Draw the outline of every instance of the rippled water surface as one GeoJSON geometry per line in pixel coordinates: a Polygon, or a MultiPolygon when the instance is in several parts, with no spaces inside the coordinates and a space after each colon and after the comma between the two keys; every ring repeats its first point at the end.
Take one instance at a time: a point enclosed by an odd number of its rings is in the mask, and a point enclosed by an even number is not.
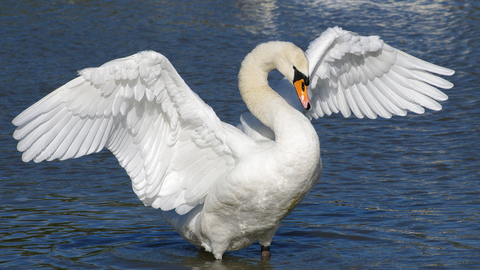
{"type": "MultiPolygon", "coordinates": [[[[430,268],[435,269],[464,269],[480,267],[480,171],[479,167],[480,85],[480,1],[382,1],[255,1],[155,1],[7,0],[0,3],[0,122],[0,268],[32,268],[81,269],[92,268],[125,269],[215,267],[221,269],[239,268],[384,269],[430,268]],[[320,181],[291,215],[284,220],[272,243],[273,258],[267,262],[259,261],[259,244],[234,252],[227,252],[223,261],[215,261],[211,254],[200,251],[180,237],[162,220],[158,211],[143,206],[131,189],[130,179],[108,151],[78,159],[60,162],[23,163],[11,135],[14,129],[11,120],[24,109],[75,76],[77,70],[148,49],[160,52],[168,57],[192,89],[211,105],[223,121],[235,124],[245,108],[237,91],[236,78],[241,60],[258,43],[273,40],[289,40],[303,48],[327,28],[335,25],[366,35],[378,34],[389,44],[421,58],[457,70],[450,79],[456,86],[446,92],[449,96],[441,111],[384,120],[344,119],[340,114],[313,121],[320,137],[324,170],[320,181]]],[[[280,76],[273,74],[272,81],[280,76]]]]}

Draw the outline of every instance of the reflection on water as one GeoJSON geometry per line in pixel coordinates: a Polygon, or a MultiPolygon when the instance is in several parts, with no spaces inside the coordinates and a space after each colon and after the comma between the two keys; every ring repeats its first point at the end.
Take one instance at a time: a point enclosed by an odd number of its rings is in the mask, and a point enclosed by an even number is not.
{"type": "Polygon", "coordinates": [[[273,268],[339,269],[362,268],[431,268],[466,269],[479,266],[480,227],[479,110],[480,95],[476,87],[480,82],[478,17],[480,8],[477,1],[224,1],[66,1],[21,1],[7,1],[0,11],[0,43],[6,54],[2,57],[0,103],[0,159],[2,171],[0,178],[0,268],[104,268],[137,269],[216,268],[220,269],[273,268]],[[451,78],[456,87],[447,91],[450,100],[442,103],[443,111],[382,120],[344,119],[340,114],[313,122],[321,141],[324,172],[320,182],[297,208],[283,222],[272,244],[273,258],[268,262],[260,261],[258,243],[244,250],[227,253],[221,262],[186,242],[161,219],[158,211],[143,206],[132,191],[130,181],[111,154],[104,152],[75,160],[35,164],[24,164],[15,148],[10,120],[28,106],[75,76],[77,70],[147,49],[159,51],[168,57],[191,88],[210,104],[224,121],[235,123],[245,107],[237,91],[237,72],[244,55],[260,42],[277,39],[293,41],[302,48],[327,28],[336,25],[366,35],[379,34],[386,42],[418,57],[457,70],[451,78]]]}
{"type": "Polygon", "coordinates": [[[277,11],[278,7],[275,0],[270,0],[266,1],[262,0],[241,0],[237,2],[237,6],[242,13],[242,16],[252,21],[251,26],[246,28],[248,30],[253,34],[258,34],[259,31],[267,35],[277,35],[277,25],[276,23],[278,19],[277,17],[280,12],[277,11]]]}

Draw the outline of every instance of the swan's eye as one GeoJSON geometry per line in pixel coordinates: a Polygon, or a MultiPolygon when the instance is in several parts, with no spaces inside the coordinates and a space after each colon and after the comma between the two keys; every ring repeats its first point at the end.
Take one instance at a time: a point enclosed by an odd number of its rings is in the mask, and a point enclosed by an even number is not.
{"type": "MultiPolygon", "coordinates": [[[[308,76],[307,76],[301,72],[297,70],[295,66],[293,67],[294,71],[294,75],[293,82],[294,83],[303,79],[305,85],[308,86],[309,84],[309,80],[308,76]]],[[[302,88],[304,88],[303,85],[302,88]]]]}

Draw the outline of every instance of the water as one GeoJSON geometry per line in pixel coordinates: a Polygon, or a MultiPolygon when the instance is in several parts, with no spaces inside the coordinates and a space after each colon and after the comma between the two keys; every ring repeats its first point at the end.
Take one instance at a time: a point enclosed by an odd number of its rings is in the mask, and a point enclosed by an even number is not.
{"type": "MultiPolygon", "coordinates": [[[[480,5],[479,1],[253,1],[151,1],[7,0],[0,3],[0,83],[0,167],[0,268],[113,269],[147,269],[215,267],[221,269],[239,268],[388,269],[430,268],[435,269],[480,268],[480,180],[479,158],[480,94],[476,86],[480,84],[480,5]],[[444,102],[442,111],[383,120],[347,119],[337,115],[313,121],[321,140],[324,172],[320,181],[291,215],[284,220],[272,244],[273,258],[268,262],[259,261],[259,244],[240,251],[226,253],[223,261],[219,262],[182,239],[162,220],[158,211],[144,206],[131,190],[130,179],[108,151],[65,162],[23,163],[11,135],[14,129],[11,120],[24,109],[59,86],[74,78],[77,70],[148,49],[160,52],[168,57],[188,84],[227,122],[236,124],[239,114],[246,109],[237,92],[236,77],[241,59],[258,43],[273,40],[289,40],[303,48],[328,27],[336,25],[365,35],[378,34],[389,44],[421,58],[457,70],[450,79],[456,86],[446,92],[450,98],[444,102]]],[[[273,73],[272,82],[280,76],[273,73]]]]}

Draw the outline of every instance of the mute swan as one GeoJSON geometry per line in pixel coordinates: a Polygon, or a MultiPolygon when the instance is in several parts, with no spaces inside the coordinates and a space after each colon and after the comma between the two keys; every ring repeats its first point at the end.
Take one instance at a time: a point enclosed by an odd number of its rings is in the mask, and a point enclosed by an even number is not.
{"type": "Polygon", "coordinates": [[[79,72],[80,76],[57,89],[18,115],[12,122],[18,127],[13,136],[19,141],[18,148],[24,162],[74,158],[97,152],[106,147],[115,155],[132,180],[133,190],[145,205],[161,209],[163,216],[184,239],[213,253],[216,259],[221,259],[225,251],[245,248],[257,240],[262,246],[262,256],[270,256],[269,246],[281,220],[291,212],[319,179],[322,169],[318,136],[308,119],[339,111],[347,117],[352,110],[359,117],[405,115],[407,109],[422,114],[423,106],[438,110],[440,105],[431,99],[445,100],[446,96],[431,85],[443,88],[453,87],[450,83],[427,72],[450,75],[453,71],[424,62],[386,45],[377,37],[361,37],[337,27],[329,29],[311,44],[307,53],[309,61],[302,50],[289,42],[271,42],[258,45],[243,61],[239,74],[240,93],[251,113],[242,115],[240,128],[221,122],[212,109],[201,100],[184,82],[166,57],[156,52],[148,51],[108,62],[98,68],[88,68],[79,72]],[[286,98],[293,106],[268,86],[267,73],[276,67],[284,76],[288,86],[283,82],[277,87],[285,95],[285,90],[296,89],[296,101],[286,98]],[[310,79],[311,87],[306,91],[310,79]]]}

